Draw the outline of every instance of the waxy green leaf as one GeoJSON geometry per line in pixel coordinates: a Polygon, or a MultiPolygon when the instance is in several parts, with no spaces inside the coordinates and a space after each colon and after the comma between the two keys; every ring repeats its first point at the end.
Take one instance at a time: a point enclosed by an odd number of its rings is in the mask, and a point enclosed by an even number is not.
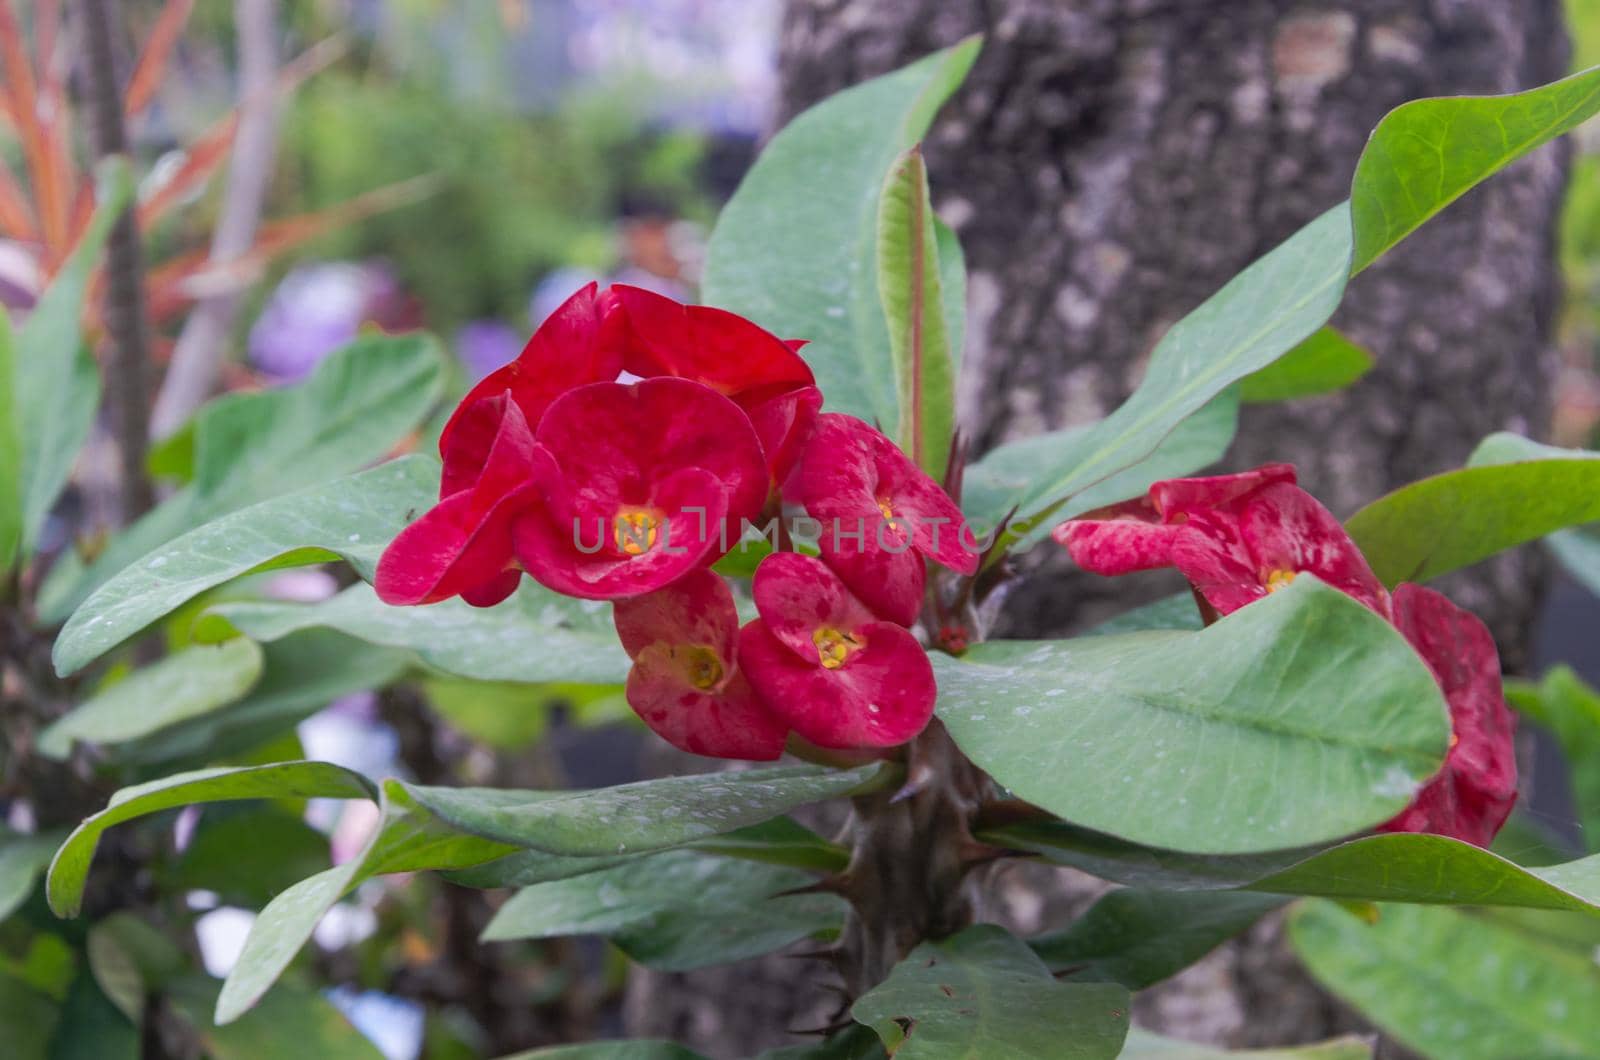
{"type": "Polygon", "coordinates": [[[68,758],[76,741],[107,745],[126,743],[208,713],[244,697],[262,674],[263,659],[260,647],[248,639],[238,638],[216,646],[202,645],[190,646],[128,675],[59,718],[39,735],[38,750],[47,757],[68,758]]]}
{"type": "Polygon", "coordinates": [[[112,227],[133,197],[134,183],[126,158],[114,157],[99,162],[96,174],[96,208],[89,225],[16,336],[12,397],[21,449],[20,476],[21,522],[20,549],[24,559],[30,553],[48,514],[69,477],[74,463],[91,430],[100,400],[101,388],[98,365],[84,342],[82,322],[90,281],[112,227]]]}
{"type": "Polygon", "coordinates": [[[1114,983],[1059,983],[1027,945],[994,925],[977,925],[941,941],[919,944],[881,983],[855,1001],[850,1016],[875,1030],[896,1060],[948,1060],[959,1057],[1050,1057],[1056,1060],[1110,1060],[1117,1057],[1128,1028],[1129,994],[1114,983]]]}
{"type": "Polygon", "coordinates": [[[964,80],[981,43],[975,38],[832,96],[796,117],[770,141],[719,217],[708,246],[702,291],[705,302],[746,316],[783,337],[811,340],[801,352],[813,369],[829,409],[890,426],[899,422],[889,330],[880,298],[877,262],[879,205],[886,178],[902,154],[924,137],[937,110],[964,80]]]}
{"type": "Polygon", "coordinates": [[[563,855],[594,856],[655,851],[702,841],[779,816],[800,805],[869,791],[894,780],[897,768],[882,762],[846,770],[809,766],[780,766],[725,773],[671,777],[584,791],[527,792],[492,789],[413,787],[408,789],[420,805],[461,830],[514,845],[563,855]]]}
{"type": "Polygon", "coordinates": [[[28,898],[40,873],[44,871],[64,837],[64,833],[53,831],[36,834],[19,834],[0,825],[0,921],[4,921],[12,912],[28,898]]]}
{"type": "Polygon", "coordinates": [[[1519,712],[1549,729],[1557,737],[1565,756],[1574,805],[1587,849],[1600,852],[1600,693],[1586,683],[1569,667],[1562,665],[1549,670],[1537,685],[1530,682],[1507,683],[1507,698],[1519,712]]]}
{"type": "Polygon", "coordinates": [[[370,643],[414,651],[425,663],[445,672],[478,680],[537,683],[559,681],[617,686],[627,679],[629,662],[613,629],[608,605],[565,598],[526,580],[514,597],[492,608],[475,608],[456,598],[424,607],[394,607],[381,602],[368,584],[356,585],[320,603],[244,602],[224,603],[212,611],[255,640],[271,641],[305,629],[330,628],[370,643]]]}
{"type": "Polygon", "coordinates": [[[1448,837],[1418,833],[1382,833],[1330,846],[1230,856],[1198,855],[1143,846],[1060,823],[1017,823],[980,831],[979,838],[997,845],[1036,852],[1050,861],[1130,886],[1171,890],[1246,889],[1271,894],[1317,896],[1348,900],[1515,907],[1600,914],[1600,855],[1538,868],[1524,868],[1497,854],[1448,837]]]}
{"type": "Polygon", "coordinates": [[[229,1024],[257,1003],[305,944],[324,914],[365,880],[377,875],[413,871],[462,869],[494,860],[511,851],[509,846],[462,833],[439,820],[416,802],[406,784],[388,779],[381,784],[379,822],[360,854],[343,864],[307,878],[284,891],[264,907],[253,924],[234,968],[230,971],[216,1000],[216,1023],[229,1024]]]}
{"type": "Polygon", "coordinates": [[[1393,627],[1352,599],[1306,576],[1199,632],[1163,631],[1046,642],[991,642],[974,646],[961,661],[938,658],[939,715],[964,753],[1015,795],[1081,825],[1143,843],[1201,853],[1253,852],[1333,839],[1375,825],[1399,812],[1441,764],[1450,738],[1445,700],[1426,666],[1393,627]]]}
{"type": "Polygon", "coordinates": [[[938,242],[923,155],[918,145],[905,153],[890,170],[879,204],[877,248],[878,285],[890,342],[890,354],[899,414],[895,436],[900,445],[924,471],[941,481],[949,460],[955,417],[953,338],[947,334],[938,242]]]}
{"type": "Polygon", "coordinates": [[[431,336],[419,333],[401,336],[371,335],[359,338],[328,357],[301,383],[258,392],[226,395],[204,406],[193,420],[194,474],[190,483],[113,540],[89,567],[61,564],[42,592],[41,611],[47,621],[60,620],[115,574],[185,532],[243,508],[352,473],[385,456],[412,431],[441,397],[444,375],[442,354],[431,336]]]}
{"type": "Polygon", "coordinates": [[[1273,363],[1244,378],[1240,384],[1240,399],[1249,403],[1286,401],[1328,393],[1349,386],[1368,372],[1374,363],[1372,355],[1332,327],[1324,327],[1273,363]]]}
{"type": "Polygon", "coordinates": [[[1600,969],[1589,959],[1496,918],[1468,911],[1402,906],[1382,906],[1376,923],[1369,924],[1330,902],[1304,904],[1290,919],[1290,941],[1311,974],[1405,1045],[1425,1055],[1462,1060],[1503,1060],[1508,1057],[1589,1058],[1600,1040],[1600,969]]]}
{"type": "Polygon", "coordinates": [[[1352,274],[1360,271],[1472,187],[1524,155],[1576,127],[1600,111],[1600,67],[1530,90],[1509,95],[1424,99],[1406,103],[1392,110],[1373,132],[1359,160],[1352,184],[1351,205],[1356,237],[1352,274]]]}
{"type": "Polygon", "coordinates": [[[1130,1031],[1118,1060],[1371,1060],[1374,1051],[1365,1041],[1355,1037],[1340,1038],[1308,1045],[1236,1051],[1165,1037],[1134,1027],[1130,1031]]]}
{"type": "Polygon", "coordinates": [[[1287,903],[1287,898],[1244,891],[1175,891],[1123,888],[1101,897],[1089,910],[1063,930],[1028,940],[1030,946],[1061,979],[1116,982],[1132,990],[1142,990],[1188,967],[1223,942],[1250,927],[1263,916],[1287,903]]]}
{"type": "Polygon", "coordinates": [[[636,961],[658,970],[680,971],[759,956],[819,932],[835,933],[841,927],[847,905],[841,897],[825,894],[783,894],[812,883],[813,877],[801,871],[681,850],[644,856],[593,873],[527,886],[502,905],[482,935],[485,942],[585,934],[603,934],[636,961]]]}
{"type": "Polygon", "coordinates": [[[203,592],[252,571],[320,563],[343,558],[369,579],[384,546],[414,517],[434,502],[439,472],[436,460],[412,455],[359,474],[272,499],[229,514],[178,537],[114,576],[78,608],[60,634],[52,651],[56,669],[64,675],[74,672],[203,592]]]}
{"type": "Polygon", "coordinates": [[[209,769],[180,774],[117,791],[105,809],[88,818],[74,830],[56,854],[49,871],[47,894],[52,911],[63,917],[78,915],[85,880],[100,836],[108,827],[159,811],[199,803],[237,800],[322,797],[343,798],[375,798],[377,790],[361,775],[330,763],[301,761],[240,768],[209,769]]]}
{"type": "Polygon", "coordinates": [[[23,455],[21,433],[21,415],[17,405],[16,357],[14,336],[8,314],[0,305],[0,578],[8,575],[17,557],[22,538],[24,517],[22,507],[23,475],[23,455]]]}
{"type": "Polygon", "coordinates": [[[1547,447],[1510,434],[1496,434],[1484,440],[1470,457],[1467,467],[1413,482],[1368,504],[1348,519],[1347,528],[1381,580],[1391,586],[1401,581],[1421,582],[1480,561],[1506,549],[1537,539],[1558,530],[1600,519],[1600,453],[1547,447]]]}

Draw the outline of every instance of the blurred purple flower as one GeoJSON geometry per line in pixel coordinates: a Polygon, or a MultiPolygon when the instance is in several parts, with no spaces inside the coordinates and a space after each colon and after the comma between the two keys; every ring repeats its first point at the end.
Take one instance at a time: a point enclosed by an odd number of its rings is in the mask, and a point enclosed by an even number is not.
{"type": "Polygon", "coordinates": [[[515,330],[503,322],[490,319],[470,321],[457,332],[455,344],[456,355],[466,370],[470,382],[476,383],[491,372],[512,360],[522,348],[523,340],[515,330]]]}
{"type": "Polygon", "coordinates": [[[323,358],[355,338],[364,324],[371,322],[385,329],[400,329],[412,323],[404,292],[389,266],[380,263],[335,262],[295,267],[279,284],[250,331],[248,345],[250,360],[263,372],[281,379],[297,379],[309,373],[323,358]]]}

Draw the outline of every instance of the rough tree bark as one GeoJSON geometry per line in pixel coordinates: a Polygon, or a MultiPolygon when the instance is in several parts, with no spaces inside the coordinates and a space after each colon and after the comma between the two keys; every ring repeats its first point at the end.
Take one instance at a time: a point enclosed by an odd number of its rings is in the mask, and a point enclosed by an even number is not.
{"type": "MultiPolygon", "coordinates": [[[[1237,0],[1231,4],[1146,0],[790,0],[781,50],[785,117],[840,89],[979,31],[988,41],[970,80],[937,125],[927,149],[939,207],[962,235],[972,272],[963,397],[978,446],[1101,417],[1127,395],[1162,332],[1252,260],[1344,196],[1365,136],[1389,108],[1417,96],[1515,91],[1561,76],[1568,56],[1559,0],[1237,0]]],[[[1559,289],[1553,241],[1567,154],[1556,144],[1471,193],[1355,282],[1335,323],[1379,357],[1368,379],[1342,395],[1247,411],[1229,466],[1292,459],[1305,484],[1342,516],[1393,486],[1459,464],[1482,436],[1500,428],[1543,436],[1555,363],[1549,344],[1559,289]]],[[[1184,1034],[1240,1045],[1307,1040],[1352,1024],[1300,977],[1267,924],[1249,944],[1231,946],[1144,1003],[1142,1016],[1184,1034]]],[[[1128,588],[1074,576],[1056,556],[1043,556],[1004,608],[1002,635],[1058,634],[1101,614],[1112,597],[1126,605],[1128,588]]],[[[1534,560],[1518,554],[1447,583],[1449,592],[1490,618],[1515,669],[1538,597],[1534,560]]]]}

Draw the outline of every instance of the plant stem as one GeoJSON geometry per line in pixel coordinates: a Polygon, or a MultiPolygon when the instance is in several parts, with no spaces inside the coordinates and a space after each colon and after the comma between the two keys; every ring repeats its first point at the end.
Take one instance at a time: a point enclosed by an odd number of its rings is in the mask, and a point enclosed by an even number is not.
{"type": "Polygon", "coordinates": [[[856,797],[850,835],[853,856],[844,876],[844,889],[853,906],[840,943],[840,966],[849,995],[855,998],[883,980],[896,963],[921,941],[945,937],[973,923],[976,908],[974,889],[968,886],[967,876],[975,846],[969,825],[990,782],[961,753],[937,719],[910,746],[906,785],[898,792],[878,792],[856,797]]]}
{"type": "MultiPolygon", "coordinates": [[[[110,234],[107,246],[104,316],[112,350],[106,368],[108,404],[120,454],[122,518],[128,523],[153,506],[153,488],[145,466],[149,431],[149,373],[148,328],[143,283],[144,265],[135,204],[130,203],[110,234]]],[[[94,152],[99,159],[129,153],[113,39],[116,0],[78,0],[77,7],[85,93],[84,105],[89,114],[94,152]]]]}

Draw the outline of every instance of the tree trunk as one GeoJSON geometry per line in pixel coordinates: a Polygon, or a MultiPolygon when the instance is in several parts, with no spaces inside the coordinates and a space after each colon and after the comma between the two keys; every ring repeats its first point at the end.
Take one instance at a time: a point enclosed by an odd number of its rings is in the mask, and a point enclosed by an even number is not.
{"type": "MultiPolygon", "coordinates": [[[[1128,395],[1162,332],[1245,266],[1344,196],[1367,134],[1392,106],[1420,96],[1514,91],[1559,78],[1568,58],[1559,0],[1237,0],[1230,4],[1141,0],[789,0],[781,54],[785,117],[838,90],[980,31],[987,41],[971,77],[931,134],[927,152],[937,205],[963,238],[971,275],[962,396],[966,423],[981,450],[1000,441],[1102,417],[1128,395]]],[[[1378,357],[1374,372],[1344,394],[1246,410],[1229,469],[1277,459],[1296,462],[1304,485],[1342,516],[1396,485],[1460,464],[1480,438],[1501,428],[1543,437],[1555,364],[1550,344],[1559,287],[1553,247],[1567,152],[1549,146],[1464,198],[1355,281],[1334,323],[1378,357]]],[[[1267,925],[1252,944],[1231,946],[1144,1003],[1142,1015],[1177,1032],[1240,1045],[1309,1040],[1350,1024],[1297,973],[1267,925]]],[[[1076,575],[1047,548],[1005,603],[1000,635],[1052,635],[1080,626],[1129,600],[1129,586],[1076,575]]],[[[1517,553],[1444,584],[1454,597],[1491,621],[1513,669],[1522,662],[1539,582],[1532,557],[1517,553]]]]}

